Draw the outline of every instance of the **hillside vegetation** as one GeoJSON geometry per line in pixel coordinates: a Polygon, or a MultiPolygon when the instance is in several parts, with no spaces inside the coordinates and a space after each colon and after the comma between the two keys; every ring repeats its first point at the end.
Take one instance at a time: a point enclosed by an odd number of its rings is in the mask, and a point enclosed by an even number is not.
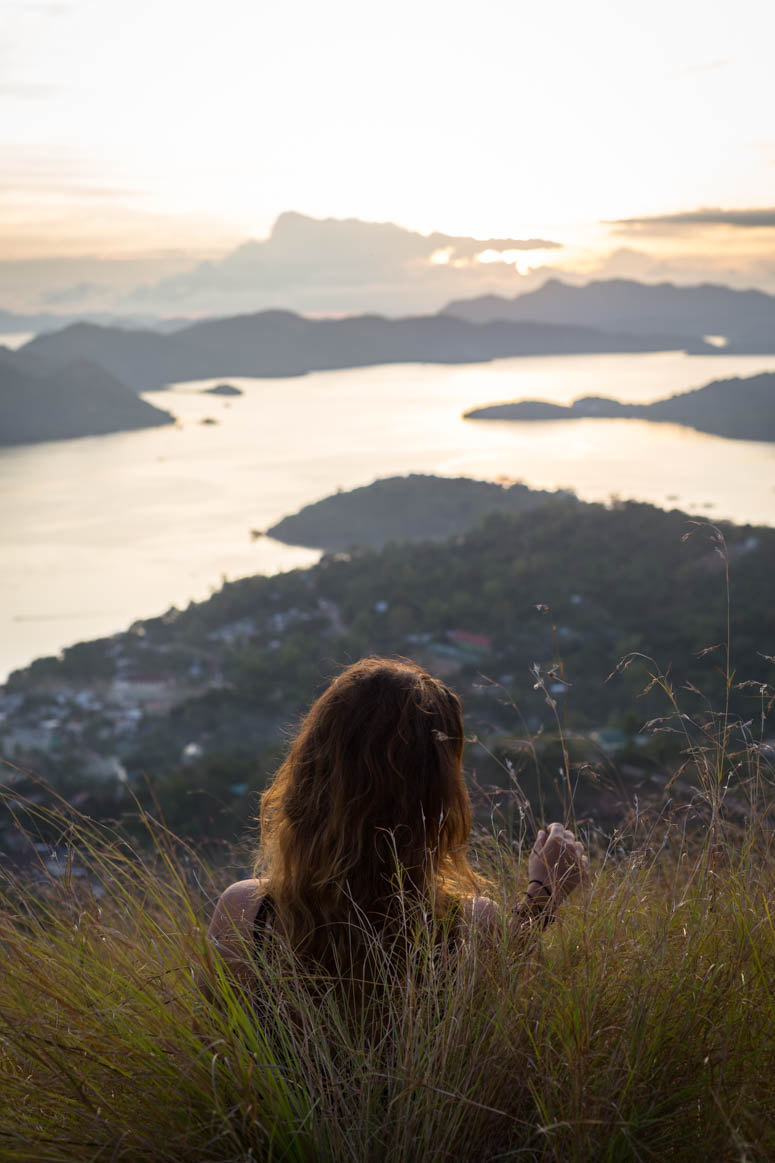
{"type": "Polygon", "coordinates": [[[385,478],[363,487],[337,493],[305,507],[266,530],[267,535],[289,544],[340,550],[365,546],[378,548],[389,542],[441,539],[470,530],[486,515],[494,513],[514,514],[535,510],[555,494],[531,489],[519,482],[507,485],[464,478],[446,478],[417,474],[404,477],[385,478]]]}
{"type": "MultiPolygon", "coordinates": [[[[443,542],[404,543],[329,554],[313,569],[228,583],[209,600],[138,624],[111,639],[80,644],[12,676],[1,699],[8,715],[0,731],[8,755],[12,722],[27,730],[27,749],[13,752],[14,762],[41,774],[95,815],[113,816],[121,805],[131,808],[125,785],[115,783],[116,762],[146,803],[157,802],[172,827],[193,836],[228,835],[252,813],[255,796],[277,764],[289,727],[339,666],[371,652],[409,656],[447,678],[463,697],[469,740],[464,761],[472,786],[503,787],[510,762],[531,796],[541,788],[547,811],[563,809],[563,792],[555,777],[566,761],[556,732],[562,722],[579,811],[608,828],[620,819],[633,795],[657,801],[683,764],[684,723],[643,726],[673,710],[658,675],[702,729],[727,695],[723,669],[727,624],[725,568],[713,527],[692,525],[684,514],[631,503],[606,508],[556,496],[523,515],[493,514],[472,530],[443,542]],[[45,744],[33,742],[40,721],[53,723],[45,744]],[[114,777],[91,776],[98,758],[114,777]]],[[[729,689],[729,706],[769,737],[761,718],[762,691],[773,679],[775,632],[771,579],[775,570],[775,530],[722,526],[732,585],[732,656],[736,677],[729,689]]],[[[681,775],[673,791],[690,797],[692,784],[681,775]]],[[[487,797],[476,800],[480,818],[489,812],[487,797]]]]}
{"type": "Polygon", "coordinates": [[[557,499],[526,515],[493,515],[472,532],[447,541],[331,555],[313,570],[228,584],[209,601],[135,626],[126,637],[82,645],[15,675],[10,694],[43,714],[47,689],[63,695],[125,664],[183,666],[218,658],[222,680],[143,727],[133,744],[160,777],[147,795],[134,775],[91,796],[75,781],[88,816],[17,768],[7,769],[0,807],[7,856],[0,862],[0,1150],[7,1163],[80,1163],[85,1158],[144,1163],[243,1163],[247,1160],[488,1163],[498,1160],[579,1163],[595,1160],[770,1160],[775,1153],[772,1064],[775,1053],[775,863],[772,748],[768,743],[775,638],[771,594],[775,531],[689,525],[685,516],[636,505],[588,506],[557,499]],[[473,934],[452,957],[439,954],[426,924],[413,933],[408,970],[374,939],[373,1006],[356,1009],[334,981],[304,972],[278,940],[252,951],[261,994],[238,989],[203,934],[218,892],[249,869],[252,840],[223,811],[224,786],[240,759],[224,742],[229,733],[240,737],[255,781],[234,798],[255,815],[256,744],[314,695],[327,668],[372,649],[406,648],[432,662],[434,643],[459,649],[453,626],[476,627],[486,662],[515,667],[510,688],[487,686],[479,660],[436,654],[484,735],[470,735],[464,762],[478,815],[470,854],[482,888],[508,911],[525,886],[525,854],[539,826],[558,814],[582,833],[591,855],[591,873],[551,927],[511,940],[504,925],[490,938],[473,934]],[[570,729],[576,715],[599,714],[606,699],[665,743],[661,781],[653,796],[588,757],[570,729]],[[197,731],[209,750],[195,763],[164,766],[164,746],[197,731]],[[501,773],[497,786],[482,783],[484,757],[501,773]],[[616,790],[615,818],[594,806],[616,790]],[[189,841],[175,839],[169,824],[187,828],[189,841]],[[572,686],[555,695],[551,674],[572,686]],[[530,726],[530,698],[544,717],[530,726]],[[95,811],[122,823],[99,826],[95,811]],[[230,823],[229,842],[213,843],[230,823]]]}

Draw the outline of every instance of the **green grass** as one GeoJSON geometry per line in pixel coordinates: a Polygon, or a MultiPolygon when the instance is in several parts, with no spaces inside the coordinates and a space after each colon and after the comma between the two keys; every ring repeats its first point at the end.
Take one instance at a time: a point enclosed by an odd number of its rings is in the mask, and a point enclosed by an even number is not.
{"type": "MultiPolygon", "coordinates": [[[[562,919],[518,951],[503,941],[468,948],[454,971],[418,945],[415,974],[402,977],[385,965],[379,1018],[356,1017],[331,990],[308,988],[282,951],[271,954],[259,965],[272,1018],[262,1023],[209,949],[203,932],[219,883],[192,852],[148,819],[150,844],[145,854],[72,812],[17,804],[10,803],[30,832],[57,830],[73,851],[73,865],[55,878],[40,867],[34,882],[3,874],[0,914],[0,1157],[3,1161],[180,1160],[557,1160],[770,1159],[775,1157],[775,851],[764,823],[734,830],[716,820],[713,846],[703,829],[687,830],[687,813],[646,825],[596,854],[589,886],[563,907],[562,919]]],[[[475,855],[504,901],[514,897],[523,881],[520,847],[484,835],[475,844],[475,855]]]]}
{"type": "MultiPolygon", "coordinates": [[[[0,1160],[4,1163],[315,1161],[428,1161],[541,1160],[571,1163],[680,1160],[752,1163],[775,1159],[775,782],[761,745],[774,692],[762,683],[736,683],[731,664],[728,559],[722,534],[708,526],[726,568],[725,706],[689,719],[666,672],[641,657],[669,712],[652,729],[679,733],[685,750],[680,779],[695,791],[689,800],[651,816],[635,807],[630,826],[603,840],[591,835],[592,875],[551,927],[516,946],[504,936],[470,941],[456,960],[435,954],[427,927],[420,931],[408,973],[375,950],[375,1005],[356,1013],[329,984],[304,980],[281,942],[269,942],[255,969],[262,984],[261,1009],[233,983],[205,937],[206,922],[229,874],[212,872],[195,851],[141,812],[146,838],[141,845],[78,814],[62,800],[52,808],[23,799],[9,785],[0,796],[40,856],[16,875],[0,864],[0,1160]],[[743,725],[729,715],[733,687],[755,690],[753,718],[743,725]],[[42,841],[70,854],[54,876],[42,841]]],[[[531,818],[515,776],[503,824],[474,837],[473,862],[506,909],[524,888],[524,834],[512,839],[513,820],[531,818]]],[[[572,797],[572,774],[564,745],[564,783],[572,797]]]]}

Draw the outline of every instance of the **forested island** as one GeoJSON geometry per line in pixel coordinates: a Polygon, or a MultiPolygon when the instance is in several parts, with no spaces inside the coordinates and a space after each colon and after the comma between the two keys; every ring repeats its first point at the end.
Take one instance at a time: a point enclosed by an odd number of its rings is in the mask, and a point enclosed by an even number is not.
{"type": "Polygon", "coordinates": [[[412,541],[443,538],[469,530],[484,516],[493,513],[517,514],[538,508],[556,494],[530,488],[518,482],[505,484],[460,478],[447,478],[421,474],[384,478],[363,487],[337,493],[305,507],[266,530],[266,535],[288,544],[343,551],[354,546],[378,548],[391,541],[412,541]]]}
{"type": "Polygon", "coordinates": [[[88,362],[71,362],[60,368],[49,370],[25,355],[0,348],[0,446],[100,435],[174,423],[173,415],[145,401],[101,367],[88,362]]]}
{"type": "MultiPolygon", "coordinates": [[[[614,821],[634,795],[655,797],[680,767],[685,734],[660,717],[673,713],[666,687],[698,723],[724,702],[726,618],[725,565],[714,526],[698,526],[682,514],[633,503],[595,506],[558,494],[523,512],[489,514],[471,530],[440,541],[400,542],[328,553],[314,568],[226,583],[211,599],[139,623],[107,639],[82,643],[13,674],[0,697],[2,753],[18,766],[44,776],[93,815],[114,814],[126,788],[155,803],[173,829],[211,837],[232,832],[255,808],[254,798],[280,760],[289,727],[339,666],[371,652],[410,656],[446,678],[464,699],[469,739],[465,761],[472,786],[508,788],[515,777],[527,793],[557,807],[556,772],[563,760],[556,728],[562,722],[577,789],[577,811],[614,821]],[[614,673],[622,659],[634,652],[631,664],[614,673]],[[663,724],[643,731],[652,718],[663,724]]],[[[730,688],[731,708],[760,723],[762,691],[775,672],[775,612],[771,598],[775,558],[775,529],[722,525],[732,575],[734,684],[730,688]]],[[[420,508],[423,485],[414,480],[414,505],[420,508]]],[[[437,485],[428,482],[428,496],[438,498],[437,485]]]]}
{"type": "Polygon", "coordinates": [[[744,378],[738,377],[714,381],[702,387],[648,404],[631,404],[604,397],[582,397],[568,406],[537,400],[526,400],[477,408],[465,413],[464,418],[474,420],[506,420],[523,421],[592,418],[632,418],[658,422],[678,423],[704,432],[729,438],[763,441],[775,441],[775,371],[744,378]]]}
{"type": "Polygon", "coordinates": [[[237,397],[244,394],[242,389],[228,383],[221,383],[211,387],[203,389],[203,393],[213,395],[228,397],[237,397]]]}

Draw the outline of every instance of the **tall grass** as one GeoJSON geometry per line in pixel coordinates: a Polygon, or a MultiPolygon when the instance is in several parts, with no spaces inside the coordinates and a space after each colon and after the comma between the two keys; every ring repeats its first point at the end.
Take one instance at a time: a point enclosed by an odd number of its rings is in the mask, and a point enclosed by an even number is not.
{"type": "MultiPolygon", "coordinates": [[[[652,816],[640,812],[593,850],[593,873],[550,928],[515,942],[506,933],[470,937],[456,956],[440,956],[426,928],[419,931],[408,972],[374,948],[377,1005],[356,1011],[330,983],[305,980],[279,940],[251,952],[261,990],[246,992],[231,978],[205,936],[206,922],[226,878],[211,871],[196,851],[141,811],[146,842],[133,845],[122,832],[97,825],[61,801],[50,808],[23,798],[10,787],[0,793],[38,860],[17,872],[0,867],[0,1156],[3,1163],[308,1161],[533,1160],[582,1163],[592,1160],[775,1160],[775,860],[772,771],[764,764],[762,743],[773,692],[758,682],[759,713],[743,724],[729,714],[734,679],[727,617],[724,708],[691,718],[683,712],[669,673],[640,658],[667,698],[667,714],[651,728],[679,733],[685,749],[679,774],[695,795],[652,816]],[[59,867],[44,858],[46,844],[68,854],[59,867]]],[[[506,912],[524,887],[524,837],[509,827],[476,835],[473,860],[506,912]]],[[[721,531],[707,527],[724,562],[729,595],[729,562],[721,531]]],[[[567,789],[572,801],[569,759],[558,718],[567,789]]],[[[524,797],[515,784],[514,801],[526,819],[524,797]]]]}
{"type": "MultiPolygon", "coordinates": [[[[598,854],[592,881],[563,908],[559,922],[515,949],[505,937],[468,943],[454,968],[418,945],[415,972],[396,977],[386,962],[379,1022],[352,1014],[334,989],[309,988],[282,952],[261,956],[262,1008],[233,984],[205,939],[204,926],[219,886],[194,852],[147,819],[150,847],[142,852],[66,808],[48,809],[12,802],[29,831],[57,829],[73,857],[55,877],[41,865],[36,876],[3,874],[0,920],[0,1156],[4,1161],[141,1160],[556,1160],[767,1159],[775,1157],[775,854],[768,829],[752,825],[727,835],[709,870],[704,835],[692,836],[687,812],[646,824],[598,854]]],[[[485,835],[476,843],[476,857],[504,901],[515,899],[522,881],[519,847],[485,835]]]]}

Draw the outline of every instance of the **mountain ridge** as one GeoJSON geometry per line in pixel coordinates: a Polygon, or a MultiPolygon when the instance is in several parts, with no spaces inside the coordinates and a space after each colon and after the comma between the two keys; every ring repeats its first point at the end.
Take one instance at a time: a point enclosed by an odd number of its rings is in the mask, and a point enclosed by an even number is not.
{"type": "Polygon", "coordinates": [[[376,314],[314,320],[290,311],[274,310],[197,322],[170,334],[77,324],[56,333],[37,337],[20,349],[51,369],[74,357],[94,361],[137,391],[163,388],[170,383],[219,376],[283,377],[325,370],[396,363],[468,363],[524,355],[685,350],[713,352],[713,347],[671,330],[661,335],[632,335],[573,325],[558,325],[539,322],[497,322],[476,324],[444,314],[390,318],[376,314]]]}
{"type": "Polygon", "coordinates": [[[479,323],[501,320],[546,322],[584,326],[603,326],[615,333],[624,330],[632,334],[653,334],[668,328],[701,340],[708,336],[724,336],[728,341],[722,350],[732,353],[754,348],[753,354],[775,352],[775,295],[753,289],[744,291],[713,283],[684,286],[668,282],[652,284],[629,279],[592,280],[581,287],[552,277],[538,288],[510,298],[492,295],[465,300],[452,300],[441,313],[479,323]]]}

